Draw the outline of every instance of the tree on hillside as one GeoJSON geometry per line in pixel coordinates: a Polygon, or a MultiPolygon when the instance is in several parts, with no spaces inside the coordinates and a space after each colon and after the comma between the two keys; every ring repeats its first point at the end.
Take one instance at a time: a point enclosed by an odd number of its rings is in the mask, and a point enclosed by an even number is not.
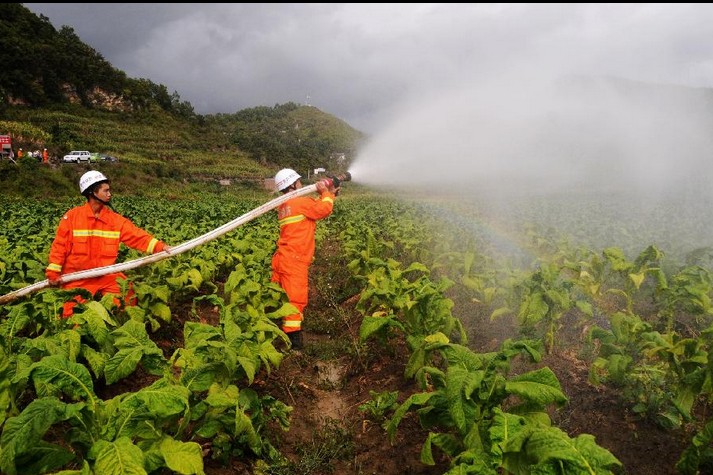
{"type": "Polygon", "coordinates": [[[154,83],[147,79],[134,80],[127,77],[125,73],[115,68],[92,47],[82,42],[71,26],[62,26],[58,32],[45,15],[37,16],[21,4],[15,3],[0,4],[0,63],[3,69],[0,79],[0,107],[6,107],[11,99],[35,107],[67,103],[72,95],[76,95],[83,106],[89,108],[96,107],[91,96],[97,88],[108,94],[124,98],[134,109],[143,110],[155,106],[184,118],[196,118],[191,104],[180,100],[177,91],[170,95],[164,85],[154,83]]]}

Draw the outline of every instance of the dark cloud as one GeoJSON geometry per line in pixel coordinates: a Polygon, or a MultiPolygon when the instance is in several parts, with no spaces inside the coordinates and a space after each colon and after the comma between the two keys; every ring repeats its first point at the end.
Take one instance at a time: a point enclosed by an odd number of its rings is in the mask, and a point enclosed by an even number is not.
{"type": "Polygon", "coordinates": [[[148,78],[178,93],[201,113],[233,112],[248,107],[288,102],[308,102],[366,132],[376,131],[394,113],[422,100],[506,76],[527,82],[534,77],[555,77],[568,74],[612,75],[638,80],[710,87],[713,76],[713,42],[709,35],[713,6],[702,4],[437,4],[93,4],[27,3],[29,10],[47,16],[57,29],[66,24],[116,67],[133,77],[148,78]]]}

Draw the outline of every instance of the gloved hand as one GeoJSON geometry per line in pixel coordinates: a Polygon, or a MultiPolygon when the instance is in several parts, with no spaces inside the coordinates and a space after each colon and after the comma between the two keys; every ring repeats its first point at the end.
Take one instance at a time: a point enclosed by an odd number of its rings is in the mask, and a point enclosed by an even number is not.
{"type": "Polygon", "coordinates": [[[341,190],[341,181],[339,177],[337,176],[329,176],[329,190],[336,196],[338,195],[340,190],[341,190]]]}
{"type": "Polygon", "coordinates": [[[46,271],[46,275],[50,287],[58,287],[60,284],[60,277],[61,277],[60,273],[53,271],[46,271]]]}
{"type": "Polygon", "coordinates": [[[326,180],[320,180],[316,182],[316,189],[317,191],[320,195],[324,193],[329,190],[326,180]]]}

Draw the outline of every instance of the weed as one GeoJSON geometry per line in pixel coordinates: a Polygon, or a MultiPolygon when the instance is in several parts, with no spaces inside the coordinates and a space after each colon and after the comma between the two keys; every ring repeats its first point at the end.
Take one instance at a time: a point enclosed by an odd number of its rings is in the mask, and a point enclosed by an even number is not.
{"type": "Polygon", "coordinates": [[[324,425],[315,431],[311,440],[298,450],[299,458],[298,462],[290,462],[277,466],[271,467],[266,473],[270,475],[311,475],[317,473],[334,473],[333,460],[346,460],[353,457],[354,446],[351,434],[334,419],[327,419],[324,425]]]}

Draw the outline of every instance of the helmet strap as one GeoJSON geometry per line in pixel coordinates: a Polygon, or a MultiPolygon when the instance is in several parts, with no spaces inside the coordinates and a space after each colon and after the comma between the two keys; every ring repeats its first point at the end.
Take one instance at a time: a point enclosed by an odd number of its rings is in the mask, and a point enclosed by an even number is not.
{"type": "Polygon", "coordinates": [[[99,198],[95,193],[96,192],[92,192],[91,195],[94,199],[98,201],[104,205],[110,207],[111,209],[111,205],[109,201],[105,201],[99,198]]]}
{"type": "Polygon", "coordinates": [[[91,186],[92,187],[91,191],[87,194],[88,198],[90,197],[103,204],[103,205],[113,209],[109,201],[105,201],[99,198],[96,193],[96,184],[91,186]]]}

